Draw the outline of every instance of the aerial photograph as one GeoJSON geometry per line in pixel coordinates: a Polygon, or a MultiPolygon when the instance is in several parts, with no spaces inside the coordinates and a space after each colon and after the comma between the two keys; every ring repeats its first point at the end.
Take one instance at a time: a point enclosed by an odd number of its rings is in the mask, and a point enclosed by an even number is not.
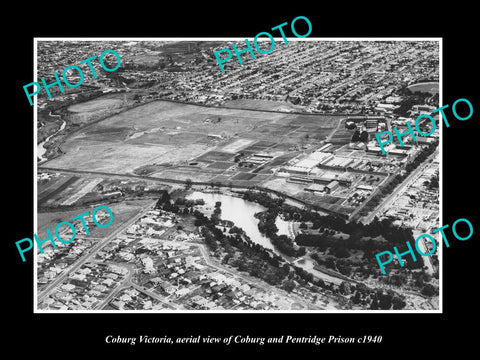
{"type": "MultiPolygon", "coordinates": [[[[36,235],[45,240],[48,231],[72,242],[45,242],[35,252],[35,312],[333,312],[436,312],[441,308],[441,255],[424,238],[419,245],[429,256],[393,258],[381,271],[376,255],[396,247],[403,253],[417,237],[441,226],[440,179],[440,115],[432,111],[441,106],[441,44],[439,38],[373,39],[365,38],[289,39],[288,45],[279,40],[269,54],[244,52],[223,63],[222,73],[214,53],[224,48],[245,47],[245,39],[217,40],[213,38],[162,38],[60,39],[36,38],[36,83],[53,85],[35,95],[36,131],[36,235]],[[375,135],[385,131],[407,133],[411,123],[416,136],[395,137],[382,149],[375,135]],[[101,205],[111,209],[113,217],[99,210],[95,218],[89,214],[101,205]],[[425,117],[414,126],[419,115],[430,114],[436,124],[425,117]],[[54,231],[61,222],[72,222],[74,229],[65,225],[54,231]],[[63,84],[57,86],[55,73],[63,84]]],[[[433,236],[440,244],[440,234],[433,236]]]]}

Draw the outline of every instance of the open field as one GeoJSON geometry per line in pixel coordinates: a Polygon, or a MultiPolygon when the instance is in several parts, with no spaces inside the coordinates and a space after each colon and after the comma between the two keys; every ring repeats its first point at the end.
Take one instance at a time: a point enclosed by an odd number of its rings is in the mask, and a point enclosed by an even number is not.
{"type": "Polygon", "coordinates": [[[63,201],[61,205],[71,205],[78,201],[81,197],[85,196],[85,195],[93,190],[97,185],[103,181],[103,179],[101,178],[98,178],[94,179],[86,179],[86,181],[82,181],[82,186],[71,194],[69,194],[65,197],[67,197],[65,201],[63,201]]]}
{"type": "Polygon", "coordinates": [[[73,186],[80,178],[76,176],[71,176],[63,175],[53,180],[47,184],[39,185],[38,190],[38,195],[37,197],[39,206],[43,205],[44,203],[51,202],[64,198],[62,195],[63,192],[68,189],[73,187],[73,186]]]}
{"type": "MultiPolygon", "coordinates": [[[[302,114],[295,114],[200,106],[166,101],[155,101],[109,117],[99,122],[86,127],[69,137],[61,147],[64,154],[47,162],[46,166],[68,169],[98,171],[117,173],[133,173],[140,168],[149,172],[154,176],[165,176],[170,170],[157,168],[158,165],[184,166],[195,161],[218,164],[211,167],[221,170],[225,169],[236,152],[244,151],[252,153],[263,152],[275,147],[275,156],[285,155],[290,148],[277,148],[278,144],[298,145],[308,143],[319,144],[319,140],[325,139],[337,125],[342,117],[302,114]]],[[[74,105],[73,109],[81,115],[90,111],[97,111],[104,103],[118,105],[118,99],[103,99],[74,105]]],[[[180,173],[167,176],[173,178],[184,178],[180,173]]],[[[198,168],[189,177],[198,173],[198,168]]],[[[208,177],[198,176],[203,179],[208,177]]]]}
{"type": "MultiPolygon", "coordinates": [[[[143,207],[150,203],[153,205],[154,201],[149,199],[145,200],[124,201],[119,203],[107,205],[112,211],[114,219],[111,225],[105,228],[100,228],[92,224],[87,226],[91,234],[84,236],[102,238],[107,236],[117,228],[137,214],[143,207]]],[[[91,219],[91,213],[97,205],[93,205],[91,206],[85,206],[81,209],[68,211],[54,212],[38,213],[37,219],[37,229],[36,233],[40,239],[46,238],[46,228],[50,229],[51,233],[55,236],[54,232],[57,224],[64,221],[72,223],[80,223],[80,220],[72,221],[72,218],[84,212],[89,212],[90,216],[85,218],[84,220],[91,219]]]]}
{"type": "Polygon", "coordinates": [[[302,108],[289,103],[284,102],[270,101],[264,100],[242,99],[238,99],[236,100],[232,100],[228,101],[224,104],[226,107],[230,107],[244,109],[266,110],[281,111],[286,111],[284,112],[293,111],[298,111],[302,108]]]}
{"type": "MultiPolygon", "coordinates": [[[[345,128],[345,117],[225,108],[195,105],[158,100],[127,110],[85,127],[70,136],[62,146],[62,155],[45,163],[47,167],[88,172],[93,171],[122,175],[137,174],[181,184],[189,180],[199,183],[241,187],[260,186],[271,189],[338,213],[347,214],[354,210],[352,197],[358,185],[377,187],[386,177],[380,172],[367,178],[368,171],[384,171],[374,163],[375,154],[352,154],[356,150],[346,147],[338,150],[337,154],[355,158],[360,170],[351,170],[348,176],[354,186],[350,189],[340,187],[327,196],[306,190],[309,185],[289,182],[283,175],[279,176],[278,171],[289,165],[290,160],[303,157],[322,146],[328,137],[337,149],[350,141],[353,131],[345,128]]],[[[46,202],[47,206],[57,199],[62,205],[80,204],[97,182],[84,179],[75,181],[62,179],[66,184],[60,183],[60,191],[54,191],[55,198],[46,202]]],[[[319,167],[322,171],[316,174],[334,179],[346,171],[319,167]]],[[[41,199],[53,198],[47,194],[51,189],[45,189],[41,199]]],[[[96,105],[87,103],[84,110],[96,109],[96,105]]]]}
{"type": "Polygon", "coordinates": [[[429,93],[433,95],[439,93],[439,83],[437,82],[424,82],[426,83],[421,83],[415,84],[408,86],[408,88],[411,92],[415,93],[416,92],[422,92],[429,93]]]}
{"type": "Polygon", "coordinates": [[[118,107],[122,105],[123,101],[119,99],[113,99],[107,98],[105,99],[99,99],[88,101],[83,103],[75,104],[69,107],[68,110],[75,113],[90,112],[94,111],[103,110],[114,107],[118,107]]]}

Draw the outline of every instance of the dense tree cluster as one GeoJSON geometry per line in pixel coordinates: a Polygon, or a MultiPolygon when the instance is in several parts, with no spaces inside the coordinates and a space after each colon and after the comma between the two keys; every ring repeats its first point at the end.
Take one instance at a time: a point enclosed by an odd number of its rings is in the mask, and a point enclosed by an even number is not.
{"type": "Polygon", "coordinates": [[[414,105],[427,103],[429,99],[431,104],[435,103],[438,104],[438,94],[432,96],[428,93],[421,93],[419,92],[413,93],[407,88],[402,89],[402,95],[403,99],[399,105],[393,112],[399,116],[406,117],[410,117],[410,111],[414,105]]]}
{"type": "Polygon", "coordinates": [[[276,225],[276,220],[279,214],[283,212],[285,207],[284,204],[284,198],[274,198],[264,192],[246,191],[243,196],[244,200],[257,202],[268,209],[266,211],[255,214],[259,221],[258,227],[259,231],[270,239],[272,243],[279,251],[288,256],[295,257],[302,256],[306,253],[304,248],[296,248],[292,240],[288,237],[284,235],[277,236],[278,229],[276,225]]]}
{"type": "MultiPolygon", "coordinates": [[[[222,261],[231,265],[241,271],[247,272],[252,276],[257,277],[267,282],[272,285],[277,285],[282,284],[287,291],[293,290],[291,279],[303,284],[310,282],[318,286],[326,286],[322,281],[315,281],[311,274],[296,266],[287,263],[283,258],[264,248],[258,244],[251,241],[241,228],[232,226],[228,232],[223,231],[216,226],[219,220],[214,217],[209,218],[200,211],[195,210],[189,212],[195,217],[194,225],[201,227],[201,233],[208,248],[216,254],[221,253],[226,253],[222,261]]],[[[221,214],[221,203],[217,202],[216,206],[221,214]]],[[[281,242],[284,238],[279,237],[281,242]]]]}
{"type": "Polygon", "coordinates": [[[439,187],[439,178],[438,174],[434,174],[429,180],[424,181],[424,185],[429,189],[431,190],[438,189],[439,187]]]}
{"type": "Polygon", "coordinates": [[[268,193],[261,191],[255,191],[249,190],[243,193],[243,200],[255,202],[269,209],[270,210],[279,212],[282,208],[282,204],[284,203],[285,199],[280,197],[271,197],[268,193]]]}
{"type": "Polygon", "coordinates": [[[361,131],[357,129],[352,136],[351,142],[368,142],[369,138],[369,135],[367,131],[365,131],[359,132],[361,131]]]}
{"type": "MultiPolygon", "coordinates": [[[[309,209],[301,209],[285,204],[282,199],[271,198],[267,193],[249,191],[244,194],[244,198],[254,201],[260,201],[263,206],[267,207],[266,211],[255,215],[260,219],[259,230],[271,239],[273,244],[283,253],[289,256],[302,256],[305,252],[305,247],[313,247],[322,252],[329,251],[330,256],[320,256],[315,253],[311,255],[319,264],[348,276],[352,275],[354,272],[360,275],[377,277],[381,274],[375,256],[378,252],[387,251],[392,251],[392,247],[396,245],[400,252],[406,248],[406,241],[414,242],[414,238],[411,229],[394,226],[391,219],[384,219],[380,222],[377,217],[370,223],[366,225],[360,222],[348,221],[340,217],[332,215],[323,216],[316,212],[309,209]],[[293,242],[286,237],[279,237],[275,234],[278,230],[275,224],[275,220],[279,213],[286,220],[293,220],[301,222],[311,222],[314,230],[319,230],[318,234],[299,233],[293,242]],[[349,259],[351,249],[363,251],[363,258],[354,262],[349,259]],[[334,236],[337,232],[349,235],[348,239],[344,240],[334,236]],[[299,246],[299,250],[295,250],[295,245],[299,246]]],[[[422,257],[417,257],[417,262],[407,261],[406,269],[421,269],[424,265],[422,257]]],[[[401,181],[398,175],[392,179],[393,184],[401,181]]]]}
{"type": "MultiPolygon", "coordinates": [[[[318,264],[339,272],[346,276],[351,276],[355,273],[378,276],[379,271],[374,254],[385,249],[391,250],[392,245],[404,245],[406,240],[412,240],[413,235],[409,229],[397,228],[387,219],[380,221],[376,218],[368,225],[348,221],[332,215],[323,216],[309,209],[301,209],[285,204],[283,198],[274,198],[263,192],[246,191],[244,197],[251,201],[260,201],[268,210],[255,215],[260,220],[259,229],[270,238],[275,247],[284,254],[293,257],[303,256],[305,252],[305,245],[326,253],[322,255],[315,251],[310,255],[318,264]],[[280,213],[285,220],[294,219],[305,224],[312,223],[312,227],[321,231],[317,234],[298,234],[295,239],[295,243],[287,236],[277,234],[275,219],[280,213]],[[363,259],[350,260],[350,250],[363,250],[363,259]],[[350,235],[347,239],[338,238],[338,232],[350,235]],[[381,236],[389,241],[378,241],[375,236],[381,236]]],[[[339,287],[316,278],[309,272],[288,262],[280,256],[250,240],[243,230],[231,224],[230,231],[223,227],[224,223],[221,219],[221,203],[217,202],[210,218],[193,206],[203,204],[203,200],[187,200],[180,197],[173,202],[166,190],[157,201],[156,208],[181,214],[189,214],[194,216],[194,225],[198,226],[207,246],[222,262],[263,280],[272,285],[277,285],[288,291],[292,291],[299,285],[309,285],[314,291],[317,287],[349,297],[353,304],[383,309],[389,306],[395,309],[402,308],[407,304],[395,293],[378,293],[362,284],[353,285],[347,282],[339,287]]],[[[436,288],[424,283],[432,279],[422,270],[416,277],[416,285],[423,288],[423,294],[435,294],[436,288]]],[[[398,286],[405,284],[406,278],[405,274],[393,274],[382,280],[387,284],[398,286]]]]}

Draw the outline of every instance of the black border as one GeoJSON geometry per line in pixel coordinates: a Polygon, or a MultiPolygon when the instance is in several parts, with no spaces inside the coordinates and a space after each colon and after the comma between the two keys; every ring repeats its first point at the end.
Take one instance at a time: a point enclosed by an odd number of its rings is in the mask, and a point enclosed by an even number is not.
{"type": "Polygon", "coordinates": [[[160,5],[110,4],[106,11],[77,4],[70,10],[66,7],[35,9],[15,15],[20,31],[11,36],[13,29],[3,24],[8,54],[2,58],[8,83],[3,88],[5,108],[9,109],[4,119],[4,134],[8,136],[4,146],[4,190],[7,194],[6,213],[4,219],[5,269],[3,297],[6,302],[5,313],[11,320],[4,325],[8,328],[7,347],[18,351],[24,345],[36,350],[37,354],[91,355],[147,352],[160,357],[186,350],[195,352],[248,351],[313,351],[319,354],[349,350],[388,355],[394,350],[408,356],[419,351],[429,354],[458,345],[465,351],[475,343],[473,331],[465,327],[475,312],[476,286],[474,269],[479,223],[474,207],[477,184],[477,165],[476,117],[480,110],[478,96],[472,89],[478,79],[474,9],[473,5],[449,4],[448,10],[439,4],[384,3],[374,6],[366,3],[326,5],[322,3],[313,6],[308,4],[295,8],[278,4],[266,5],[266,12],[243,3],[201,4],[196,10],[185,4],[174,10],[160,5]],[[22,86],[33,80],[33,37],[109,37],[215,37],[252,36],[300,15],[308,17],[314,27],[310,37],[443,37],[443,103],[451,105],[457,98],[468,98],[474,106],[474,117],[464,122],[453,120],[449,129],[444,128],[443,147],[443,224],[450,224],[462,217],[471,220],[475,230],[472,238],[464,242],[453,240],[449,249],[444,248],[444,314],[145,314],[33,314],[33,258],[29,256],[23,264],[13,242],[33,234],[33,108],[28,105],[22,86]],[[351,345],[243,346],[162,346],[158,345],[114,346],[105,344],[105,336],[109,334],[131,336],[173,336],[208,335],[220,337],[239,334],[254,336],[307,335],[352,337],[367,335],[383,335],[383,343],[364,346],[351,345]]]}

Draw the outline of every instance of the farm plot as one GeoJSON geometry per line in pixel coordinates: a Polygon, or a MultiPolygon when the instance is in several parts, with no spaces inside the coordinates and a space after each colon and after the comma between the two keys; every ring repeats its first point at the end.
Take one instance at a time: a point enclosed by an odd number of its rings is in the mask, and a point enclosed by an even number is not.
{"type": "MultiPolygon", "coordinates": [[[[238,151],[247,151],[260,152],[279,143],[288,143],[293,144],[319,141],[315,139],[299,139],[290,135],[305,126],[309,132],[325,135],[338,125],[339,117],[312,115],[305,115],[203,106],[165,101],[155,101],[111,116],[97,123],[91,124],[69,137],[61,147],[62,155],[45,163],[46,166],[69,169],[106,172],[119,174],[148,173],[165,176],[170,169],[161,169],[157,166],[184,166],[191,161],[200,161],[208,164],[217,163],[209,168],[225,168],[238,151]]],[[[100,102],[88,102],[84,104],[77,104],[73,109],[81,114],[102,107],[100,102]]],[[[176,178],[180,173],[170,176],[176,178]]]]}

